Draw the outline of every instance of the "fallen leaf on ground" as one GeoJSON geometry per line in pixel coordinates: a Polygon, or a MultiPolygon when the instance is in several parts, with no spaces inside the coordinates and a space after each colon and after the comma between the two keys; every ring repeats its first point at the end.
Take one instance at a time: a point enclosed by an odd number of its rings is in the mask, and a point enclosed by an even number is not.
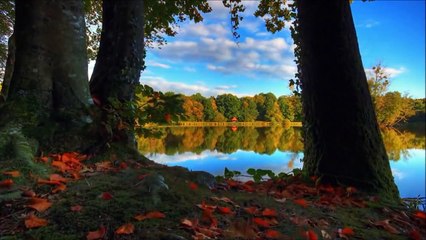
{"type": "Polygon", "coordinates": [[[37,184],[41,184],[54,185],[59,185],[62,183],[59,181],[52,180],[38,179],[37,182],[37,184]]]}
{"type": "Polygon", "coordinates": [[[89,232],[86,237],[87,240],[93,240],[102,239],[104,236],[106,232],[106,228],[102,226],[98,229],[99,230],[89,232]]]}
{"type": "Polygon", "coordinates": [[[421,240],[421,236],[419,232],[416,230],[412,230],[409,234],[410,239],[415,240],[421,240]]]}
{"type": "Polygon", "coordinates": [[[194,226],[194,224],[191,220],[187,219],[183,219],[181,222],[181,224],[185,227],[189,228],[193,228],[194,226]]]}
{"type": "Polygon", "coordinates": [[[25,190],[22,192],[22,196],[27,197],[35,197],[36,195],[36,193],[32,190],[25,190]]]}
{"type": "Polygon", "coordinates": [[[247,207],[243,209],[248,213],[252,215],[254,215],[258,214],[259,210],[255,207],[247,207]]]}
{"type": "Polygon", "coordinates": [[[281,235],[281,233],[275,230],[269,229],[265,232],[265,236],[268,238],[275,239],[280,237],[281,235]]]}
{"type": "Polygon", "coordinates": [[[59,185],[51,191],[53,192],[51,193],[55,193],[65,191],[67,187],[65,186],[67,185],[61,184],[59,185]]]}
{"type": "Polygon", "coordinates": [[[188,185],[191,190],[195,190],[198,189],[198,185],[197,184],[193,182],[189,182],[188,185]]]}
{"type": "Polygon", "coordinates": [[[273,209],[265,208],[262,212],[262,216],[269,217],[275,217],[277,216],[277,212],[273,209]]]}
{"type": "Polygon", "coordinates": [[[309,230],[305,232],[304,235],[306,238],[306,240],[318,240],[318,237],[316,233],[312,230],[309,230]]]}
{"type": "Polygon", "coordinates": [[[421,219],[426,220],[426,213],[422,211],[416,211],[414,214],[414,216],[421,219]]]}
{"type": "Polygon", "coordinates": [[[18,177],[20,176],[20,172],[16,170],[14,171],[6,171],[2,173],[5,175],[7,175],[13,177],[18,177]]]}
{"type": "Polygon", "coordinates": [[[58,181],[64,183],[68,182],[68,179],[67,179],[62,176],[58,174],[51,174],[49,178],[52,181],[58,181]]]}
{"type": "Polygon", "coordinates": [[[222,207],[218,206],[217,208],[219,213],[224,214],[231,214],[233,213],[231,209],[232,208],[226,207],[222,207]]]}
{"type": "Polygon", "coordinates": [[[125,224],[119,227],[115,232],[117,234],[131,234],[133,233],[135,228],[133,224],[132,223],[129,223],[125,224]]]}
{"type": "Polygon", "coordinates": [[[30,229],[31,228],[35,228],[45,226],[49,223],[48,222],[47,220],[42,218],[38,218],[38,217],[32,214],[31,214],[27,216],[25,220],[25,224],[26,228],[30,229]]]}
{"type": "Polygon", "coordinates": [[[141,214],[136,215],[134,218],[139,221],[142,221],[146,219],[152,219],[165,218],[166,216],[165,214],[157,211],[152,211],[154,212],[149,212],[143,215],[141,214]]]}
{"type": "Polygon", "coordinates": [[[293,200],[294,203],[301,206],[305,208],[308,206],[308,202],[304,199],[297,199],[293,200]]]}
{"type": "Polygon", "coordinates": [[[222,198],[216,197],[211,197],[211,199],[217,201],[221,201],[235,205],[235,203],[230,199],[226,197],[220,197],[222,198]]]}
{"type": "Polygon", "coordinates": [[[113,195],[111,193],[107,192],[104,192],[101,194],[101,198],[105,200],[109,200],[113,198],[113,195]]]}
{"type": "Polygon", "coordinates": [[[11,187],[12,184],[13,186],[13,180],[11,179],[6,179],[2,181],[0,181],[0,188],[7,188],[11,187]]]}
{"type": "Polygon", "coordinates": [[[346,227],[342,229],[338,229],[340,230],[339,232],[345,235],[350,236],[355,234],[352,228],[348,227],[346,227]]]}
{"type": "Polygon", "coordinates": [[[34,209],[38,211],[38,212],[42,212],[49,208],[53,204],[46,199],[33,197],[30,201],[30,205],[28,205],[26,206],[34,209]]]}
{"type": "Polygon", "coordinates": [[[72,205],[70,209],[72,210],[70,211],[77,212],[81,211],[83,207],[80,205],[74,205],[73,207],[72,205]]]}
{"type": "Polygon", "coordinates": [[[60,171],[63,172],[65,172],[72,169],[64,163],[59,161],[53,161],[51,164],[52,166],[56,168],[60,171]]]}
{"type": "Polygon", "coordinates": [[[257,217],[253,218],[253,223],[254,223],[259,226],[266,228],[269,228],[270,226],[270,222],[268,220],[260,218],[255,218],[257,217]]]}

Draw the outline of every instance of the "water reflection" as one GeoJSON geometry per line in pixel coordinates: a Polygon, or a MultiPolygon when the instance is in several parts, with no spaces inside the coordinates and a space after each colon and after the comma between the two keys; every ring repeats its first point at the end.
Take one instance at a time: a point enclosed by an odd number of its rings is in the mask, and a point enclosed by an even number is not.
{"type": "MultiPolygon", "coordinates": [[[[276,173],[283,172],[289,172],[295,168],[302,168],[303,150],[302,134],[300,128],[290,128],[286,129],[278,127],[269,128],[240,127],[235,131],[225,127],[216,127],[180,128],[164,128],[162,138],[139,138],[139,151],[154,161],[172,166],[179,165],[195,171],[200,170],[207,171],[215,175],[222,175],[225,167],[242,172],[250,168],[270,169],[276,173]]],[[[391,168],[402,198],[407,197],[425,196],[425,132],[415,132],[404,130],[387,129],[382,132],[384,141],[391,163],[391,168]]]]}
{"type": "MultiPolygon", "coordinates": [[[[177,127],[163,129],[164,133],[161,138],[148,138],[140,137],[138,141],[140,152],[146,155],[155,153],[159,154],[174,155],[189,152],[199,154],[206,150],[215,151],[228,154],[233,153],[239,150],[250,151],[261,154],[265,154],[269,155],[273,154],[278,150],[282,152],[290,152],[296,155],[304,150],[300,128],[295,128],[269,127],[265,128],[241,127],[236,130],[225,127],[177,127]]],[[[409,154],[408,149],[425,149],[425,136],[420,136],[412,132],[393,129],[384,129],[382,133],[385,145],[390,159],[396,161],[409,158],[409,154]]]]}

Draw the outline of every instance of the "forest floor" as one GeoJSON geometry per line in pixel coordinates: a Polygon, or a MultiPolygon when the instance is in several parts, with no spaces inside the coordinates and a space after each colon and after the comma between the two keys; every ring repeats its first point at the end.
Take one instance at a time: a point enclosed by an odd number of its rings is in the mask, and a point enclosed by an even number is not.
{"type": "Polygon", "coordinates": [[[51,170],[43,175],[25,174],[21,170],[11,168],[13,164],[4,161],[0,163],[0,240],[23,239],[56,239],[60,240],[73,239],[177,239],[340,239],[426,239],[426,216],[425,212],[398,206],[387,205],[376,197],[366,196],[349,187],[316,186],[314,181],[297,176],[281,180],[257,182],[244,182],[228,179],[215,183],[211,175],[201,172],[191,172],[179,167],[168,167],[148,161],[129,160],[124,161],[112,160],[94,162],[74,153],[66,153],[36,159],[42,165],[46,165],[51,170]]]}

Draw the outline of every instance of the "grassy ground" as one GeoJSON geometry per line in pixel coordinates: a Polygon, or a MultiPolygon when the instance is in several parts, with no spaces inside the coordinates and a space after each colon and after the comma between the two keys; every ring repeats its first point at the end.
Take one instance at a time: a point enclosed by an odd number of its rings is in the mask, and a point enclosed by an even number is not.
{"type": "Polygon", "coordinates": [[[408,209],[401,206],[387,206],[379,199],[360,194],[352,188],[321,186],[315,186],[314,182],[296,177],[278,181],[268,181],[260,183],[243,183],[231,180],[214,183],[212,176],[202,172],[191,172],[179,167],[167,167],[147,161],[142,162],[133,160],[92,162],[71,155],[71,161],[65,161],[63,156],[54,156],[42,159],[50,171],[44,177],[20,173],[20,177],[13,173],[13,163],[0,162],[0,240],[21,239],[199,239],[426,239],[426,221],[424,212],[408,209]],[[31,215],[47,220],[34,228],[29,221],[31,215]],[[34,207],[34,197],[44,199],[51,206],[34,207]],[[58,175],[67,178],[58,180],[58,175]],[[66,185],[66,190],[57,187],[66,185]],[[63,162],[67,168],[56,162],[63,162]],[[54,189],[62,189],[54,193],[54,189]]]}

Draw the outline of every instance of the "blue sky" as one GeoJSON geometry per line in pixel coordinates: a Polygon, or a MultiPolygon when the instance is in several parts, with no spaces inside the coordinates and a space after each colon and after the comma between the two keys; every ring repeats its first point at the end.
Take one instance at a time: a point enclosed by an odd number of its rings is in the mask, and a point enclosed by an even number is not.
{"type": "MultiPolygon", "coordinates": [[[[149,85],[160,91],[170,91],[190,95],[198,92],[205,96],[215,96],[225,93],[230,93],[240,96],[252,96],[261,92],[271,92],[278,96],[291,94],[288,88],[288,80],[293,77],[296,70],[293,51],[295,47],[287,29],[275,34],[267,33],[262,19],[257,19],[251,15],[257,7],[257,1],[247,1],[245,18],[241,24],[239,32],[241,36],[238,46],[232,36],[228,11],[223,7],[221,1],[209,1],[214,11],[204,15],[205,19],[202,23],[195,24],[187,22],[180,24],[177,37],[167,38],[168,44],[160,49],[156,48],[148,50],[146,61],[147,68],[141,77],[141,83],[149,85]]],[[[351,5],[358,36],[358,40],[365,69],[367,70],[380,61],[391,76],[391,82],[390,90],[406,93],[415,98],[425,98],[425,4],[424,0],[398,1],[381,1],[365,2],[356,1],[351,5]]]]}

